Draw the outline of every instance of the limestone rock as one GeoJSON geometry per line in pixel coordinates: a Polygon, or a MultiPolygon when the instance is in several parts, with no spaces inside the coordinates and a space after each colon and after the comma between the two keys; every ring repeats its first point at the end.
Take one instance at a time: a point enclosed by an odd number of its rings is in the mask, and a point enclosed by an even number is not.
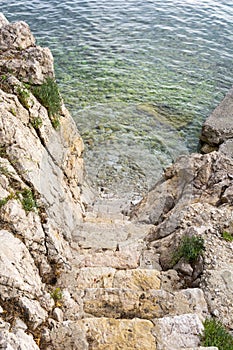
{"type": "Polygon", "coordinates": [[[0,70],[6,74],[10,71],[18,78],[22,81],[29,83],[40,84],[48,77],[54,77],[53,58],[49,48],[42,48],[38,46],[35,46],[35,39],[30,30],[29,26],[24,22],[20,22],[10,23],[2,17],[0,31],[0,49],[1,53],[0,64],[0,70]]]}
{"type": "Polygon", "coordinates": [[[87,288],[83,297],[83,307],[85,312],[96,317],[101,317],[128,318],[137,317],[147,319],[160,318],[169,315],[179,315],[185,313],[197,313],[202,321],[209,314],[203,292],[199,289],[193,289],[184,290],[174,293],[169,293],[162,290],[148,290],[146,293],[138,290],[118,288],[87,288]]]}
{"type": "Polygon", "coordinates": [[[111,288],[113,283],[114,273],[115,275],[115,269],[114,269],[110,267],[90,267],[85,268],[81,268],[77,273],[77,275],[76,284],[79,289],[92,288],[90,287],[98,288],[96,287],[103,288],[111,288]]]}
{"type": "Polygon", "coordinates": [[[61,322],[63,321],[63,313],[61,309],[57,307],[55,308],[54,308],[53,312],[53,316],[56,321],[61,322]]]}
{"type": "Polygon", "coordinates": [[[113,286],[113,287],[118,288],[123,288],[137,290],[142,290],[144,291],[152,289],[159,289],[160,287],[160,273],[156,270],[134,269],[136,270],[130,270],[126,271],[122,270],[117,271],[114,277],[113,286]]]}
{"type": "Polygon", "coordinates": [[[41,84],[45,81],[47,77],[54,77],[53,66],[53,56],[48,48],[42,48],[38,46],[32,46],[19,53],[19,49],[13,49],[2,54],[0,61],[0,67],[2,71],[6,73],[11,72],[19,79],[25,83],[30,83],[33,81],[34,84],[41,84]]]}
{"type": "Polygon", "coordinates": [[[206,270],[203,277],[201,285],[205,293],[209,308],[212,314],[216,314],[223,324],[232,329],[232,325],[233,317],[232,319],[233,309],[233,297],[232,293],[233,287],[233,272],[232,274],[233,263],[221,267],[221,268],[206,270]]]}
{"type": "Polygon", "coordinates": [[[93,251],[83,254],[81,252],[76,260],[79,267],[103,267],[103,266],[116,268],[117,269],[133,269],[138,267],[140,255],[140,251],[136,249],[135,250],[125,249],[122,251],[113,251],[97,252],[93,251]]]}
{"type": "Polygon", "coordinates": [[[233,156],[233,141],[232,139],[228,139],[219,146],[219,151],[224,154],[229,158],[232,158],[233,156]]]}
{"type": "Polygon", "coordinates": [[[72,296],[71,293],[66,289],[62,289],[62,297],[61,308],[63,315],[63,320],[66,321],[70,320],[71,321],[75,321],[80,319],[84,317],[83,304],[83,298],[84,292],[83,290],[79,290],[77,289],[73,291],[71,287],[68,289],[72,292],[72,296]]]}
{"type": "Polygon", "coordinates": [[[172,292],[177,290],[182,289],[183,286],[182,281],[177,272],[176,270],[170,269],[171,270],[163,271],[161,273],[161,288],[166,291],[172,292]]]}
{"type": "Polygon", "coordinates": [[[90,349],[88,344],[87,339],[83,325],[79,323],[68,321],[66,321],[59,324],[51,330],[49,331],[49,335],[48,344],[46,341],[42,341],[46,347],[47,350],[61,349],[65,347],[66,350],[88,350],[90,349]]]}
{"type": "Polygon", "coordinates": [[[159,319],[154,320],[154,325],[153,333],[156,338],[157,342],[157,350],[179,350],[189,348],[194,348],[199,346],[200,342],[200,335],[204,328],[202,324],[197,315],[189,314],[183,315],[170,317],[166,317],[159,319]]]}
{"type": "Polygon", "coordinates": [[[63,126],[61,127],[60,134],[55,132],[52,126],[47,113],[38,103],[33,104],[33,109],[36,105],[38,111],[43,109],[47,125],[46,129],[50,138],[45,146],[29,123],[29,118],[28,111],[23,108],[19,107],[19,103],[12,94],[5,93],[1,90],[1,94],[4,104],[0,105],[2,120],[0,120],[0,131],[3,144],[7,154],[17,171],[21,174],[24,181],[29,182],[40,195],[41,199],[49,217],[55,222],[55,225],[60,227],[60,232],[66,239],[70,239],[73,232],[77,230],[82,216],[83,208],[81,203],[77,198],[73,200],[74,186],[75,182],[76,187],[81,186],[83,179],[83,168],[81,160],[82,146],[79,135],[75,129],[68,112],[63,118],[63,126]],[[14,145],[11,145],[11,141],[14,137],[14,145]],[[76,156],[77,163],[73,160],[76,156]],[[15,110],[13,114],[9,111],[15,110]],[[72,187],[69,186],[71,181],[72,187]],[[46,178],[43,174],[47,174],[46,178]]]}
{"type": "Polygon", "coordinates": [[[21,328],[16,328],[12,331],[9,330],[10,326],[11,325],[6,323],[0,319],[0,348],[3,350],[19,350],[17,349],[26,350],[39,350],[39,348],[36,343],[32,336],[32,335],[25,333],[25,330],[21,328]]]}
{"type": "Polygon", "coordinates": [[[4,51],[12,49],[20,49],[22,50],[35,45],[35,40],[33,36],[27,23],[26,23],[22,21],[21,22],[9,23],[3,23],[2,27],[0,29],[0,50],[4,51]]]}
{"type": "Polygon", "coordinates": [[[201,140],[211,145],[220,145],[224,141],[230,138],[233,138],[233,121],[232,123],[233,117],[233,88],[229,90],[229,91],[223,100],[216,108],[212,113],[207,119],[204,124],[202,129],[201,140]]]}
{"type": "Polygon", "coordinates": [[[25,246],[19,239],[15,237],[9,232],[5,230],[0,230],[0,244],[1,248],[0,252],[1,266],[0,282],[1,296],[5,300],[9,298],[18,298],[22,295],[29,295],[33,298],[39,297],[42,293],[43,288],[41,280],[37,269],[33,260],[25,246]]]}
{"type": "Polygon", "coordinates": [[[176,314],[186,314],[190,313],[197,314],[200,320],[204,321],[209,314],[207,303],[205,299],[205,296],[203,292],[200,288],[189,288],[191,289],[187,289],[181,290],[175,293],[174,298],[174,307],[176,311],[176,314]]]}
{"type": "Polygon", "coordinates": [[[3,13],[0,13],[0,28],[5,25],[9,23],[7,19],[6,18],[3,13]]]}
{"type": "Polygon", "coordinates": [[[118,320],[110,318],[87,318],[80,322],[86,330],[86,332],[90,350],[101,350],[106,349],[111,350],[120,349],[129,350],[133,349],[138,350],[155,350],[156,348],[155,340],[151,333],[153,326],[152,322],[144,320],[135,319],[129,320],[118,320]]]}

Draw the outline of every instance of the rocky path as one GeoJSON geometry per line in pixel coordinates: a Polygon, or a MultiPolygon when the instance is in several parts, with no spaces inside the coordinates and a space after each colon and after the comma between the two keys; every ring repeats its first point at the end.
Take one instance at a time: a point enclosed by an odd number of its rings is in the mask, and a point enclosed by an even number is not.
{"type": "MultiPolygon", "coordinates": [[[[72,309],[63,310],[62,318],[75,320],[67,326],[72,332],[72,339],[76,334],[82,335],[82,341],[76,349],[99,349],[138,349],[142,350],[159,349],[173,350],[178,349],[199,349],[199,335],[203,328],[201,321],[209,314],[202,290],[197,288],[189,289],[174,289],[167,283],[167,276],[163,273],[156,257],[151,250],[147,248],[144,240],[153,225],[135,224],[120,212],[120,206],[117,200],[109,200],[99,199],[86,215],[85,220],[73,245],[73,257],[71,270],[60,276],[59,283],[65,299],[65,305],[73,304],[72,309]]],[[[68,330],[60,327],[54,331],[54,345],[61,340],[61,335],[68,330]]]]}

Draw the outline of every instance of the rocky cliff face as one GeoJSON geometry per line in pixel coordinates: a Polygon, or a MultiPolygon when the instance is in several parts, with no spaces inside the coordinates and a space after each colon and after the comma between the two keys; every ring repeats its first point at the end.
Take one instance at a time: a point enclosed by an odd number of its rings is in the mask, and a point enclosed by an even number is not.
{"type": "MultiPolygon", "coordinates": [[[[203,320],[212,315],[217,316],[228,328],[232,328],[233,301],[232,244],[229,240],[233,235],[232,191],[233,162],[229,154],[220,150],[207,154],[198,154],[182,157],[165,172],[164,176],[142,202],[123,215],[118,200],[105,200],[94,197],[85,182],[82,153],[83,143],[72,119],[58,95],[59,109],[55,111],[43,96],[43,89],[53,95],[56,88],[54,81],[53,59],[49,50],[37,46],[28,26],[25,22],[9,23],[2,14],[0,18],[0,244],[0,348],[9,350],[112,349],[156,349],[161,350],[200,349],[200,335],[203,331],[203,320]],[[203,240],[205,249],[196,259],[187,260],[181,255],[174,255],[183,237],[198,237],[203,240]]],[[[212,147],[211,143],[203,128],[204,141],[212,147]]]]}
{"type": "MultiPolygon", "coordinates": [[[[83,218],[85,204],[83,199],[84,193],[83,145],[82,140],[70,115],[61,101],[58,131],[54,128],[47,108],[41,104],[32,92],[32,87],[42,84],[47,77],[54,78],[53,59],[49,50],[41,48],[35,45],[35,40],[27,24],[23,22],[10,23],[1,15],[0,22],[0,184],[0,221],[1,225],[0,238],[0,259],[1,263],[0,282],[0,293],[3,319],[9,321],[20,322],[16,315],[23,317],[31,329],[35,329],[45,321],[53,307],[54,302],[49,293],[46,284],[55,284],[59,268],[69,268],[69,260],[71,255],[70,244],[73,231],[77,232],[79,225],[83,218]]],[[[38,348],[33,342],[31,336],[25,334],[25,340],[17,340],[17,333],[21,334],[27,327],[20,324],[20,328],[8,336],[12,341],[22,346],[28,342],[28,349],[38,348]]]]}

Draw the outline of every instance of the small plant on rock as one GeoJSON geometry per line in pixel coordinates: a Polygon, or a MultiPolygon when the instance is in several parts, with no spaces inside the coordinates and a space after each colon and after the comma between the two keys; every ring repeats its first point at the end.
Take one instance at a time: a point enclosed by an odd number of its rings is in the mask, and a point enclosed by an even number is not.
{"type": "Polygon", "coordinates": [[[10,193],[8,196],[2,199],[0,199],[0,208],[1,208],[6,204],[7,204],[8,201],[15,198],[15,197],[14,193],[10,193]]]}
{"type": "Polygon", "coordinates": [[[43,106],[47,108],[50,119],[54,128],[58,128],[60,124],[60,114],[59,116],[61,109],[61,98],[57,84],[53,78],[47,78],[45,82],[41,85],[33,88],[33,93],[43,106]]]}
{"type": "Polygon", "coordinates": [[[230,233],[226,231],[225,230],[222,234],[222,238],[226,241],[231,242],[233,241],[233,235],[230,233]]]}
{"type": "Polygon", "coordinates": [[[17,90],[17,92],[18,98],[21,104],[27,109],[29,109],[30,108],[29,103],[30,94],[28,90],[25,88],[18,87],[17,90]]]}
{"type": "Polygon", "coordinates": [[[174,253],[172,259],[173,265],[175,265],[182,257],[186,262],[191,263],[195,262],[203,252],[205,248],[204,247],[204,240],[202,237],[193,235],[194,236],[184,236],[181,240],[180,244],[177,249],[174,253]]]}
{"type": "Polygon", "coordinates": [[[9,200],[8,197],[4,197],[6,198],[0,199],[0,208],[2,208],[8,201],[9,200]]]}
{"type": "Polygon", "coordinates": [[[63,297],[61,289],[58,287],[59,288],[55,288],[50,294],[54,301],[56,306],[60,306],[62,305],[62,301],[61,303],[63,297]]]}
{"type": "Polygon", "coordinates": [[[17,195],[22,204],[23,207],[26,212],[32,211],[36,209],[37,207],[37,205],[32,192],[30,189],[25,189],[17,193],[17,195]]]}
{"type": "Polygon", "coordinates": [[[218,347],[219,350],[233,350],[233,339],[232,335],[228,332],[222,323],[214,319],[206,319],[204,323],[204,333],[201,337],[201,345],[206,347],[210,346],[214,346],[218,347]]]}
{"type": "Polygon", "coordinates": [[[30,122],[34,129],[38,130],[43,124],[42,119],[39,117],[35,117],[37,118],[32,118],[30,121],[30,122]]]}

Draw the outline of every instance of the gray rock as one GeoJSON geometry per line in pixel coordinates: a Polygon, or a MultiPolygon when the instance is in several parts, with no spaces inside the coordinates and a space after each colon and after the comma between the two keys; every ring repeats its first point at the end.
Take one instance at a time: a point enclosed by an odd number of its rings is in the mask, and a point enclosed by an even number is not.
{"type": "Polygon", "coordinates": [[[89,345],[87,341],[86,334],[84,327],[80,326],[77,322],[72,322],[66,321],[59,325],[55,328],[50,331],[50,341],[48,345],[46,347],[47,350],[60,349],[64,348],[64,345],[66,350],[87,350],[89,349],[89,345]]]}
{"type": "Polygon", "coordinates": [[[3,321],[2,320],[2,324],[0,327],[0,348],[3,350],[19,350],[17,349],[24,350],[39,350],[39,348],[35,342],[31,334],[26,334],[22,328],[17,328],[13,331],[9,331],[8,325],[3,321]]]}
{"type": "Polygon", "coordinates": [[[229,139],[225,141],[219,146],[219,151],[227,156],[227,157],[232,158],[233,156],[233,140],[231,139],[229,139]]]}
{"type": "Polygon", "coordinates": [[[157,340],[157,350],[178,350],[188,348],[194,348],[200,345],[200,335],[204,328],[200,320],[197,315],[189,314],[184,315],[169,317],[165,317],[160,319],[154,320],[154,325],[153,333],[157,340]]]}
{"type": "Polygon", "coordinates": [[[206,143],[212,146],[220,145],[224,141],[228,139],[233,138],[233,87],[227,94],[223,100],[212,113],[207,119],[204,124],[202,129],[201,140],[206,143]]]}
{"type": "Polygon", "coordinates": [[[40,303],[36,300],[30,300],[29,298],[25,297],[21,297],[19,300],[19,306],[23,309],[27,319],[32,328],[35,329],[41,324],[45,321],[48,316],[47,312],[41,307],[40,303]]]}
{"type": "Polygon", "coordinates": [[[3,13],[0,13],[0,28],[9,23],[7,19],[6,18],[3,13]]]}
{"type": "Polygon", "coordinates": [[[25,245],[17,238],[13,236],[13,234],[5,230],[1,230],[0,233],[0,259],[2,267],[0,273],[0,286],[1,298],[4,300],[11,298],[19,298],[24,295],[28,295],[34,298],[38,297],[43,294],[42,290],[43,286],[37,269],[35,263],[25,245]]]}
{"type": "Polygon", "coordinates": [[[22,21],[20,22],[8,23],[4,23],[4,24],[0,29],[0,49],[3,51],[14,49],[20,49],[22,50],[35,45],[35,40],[33,36],[27,23],[26,23],[22,21]]]}

